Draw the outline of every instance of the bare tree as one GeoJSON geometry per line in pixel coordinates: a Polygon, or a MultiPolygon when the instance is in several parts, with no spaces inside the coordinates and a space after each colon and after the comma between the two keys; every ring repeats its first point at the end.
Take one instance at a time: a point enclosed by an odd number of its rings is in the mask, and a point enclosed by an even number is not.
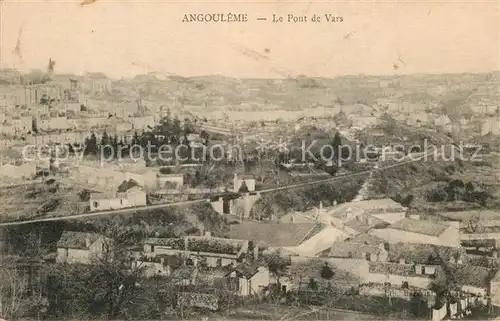
{"type": "Polygon", "coordinates": [[[0,316],[8,319],[16,316],[22,303],[22,297],[27,289],[27,280],[18,269],[10,268],[8,266],[0,267],[0,316]]]}

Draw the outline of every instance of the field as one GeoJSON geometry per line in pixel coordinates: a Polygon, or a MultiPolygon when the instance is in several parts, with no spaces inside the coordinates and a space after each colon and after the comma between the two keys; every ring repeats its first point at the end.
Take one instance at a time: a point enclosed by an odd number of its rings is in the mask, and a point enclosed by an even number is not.
{"type": "Polygon", "coordinates": [[[33,184],[0,189],[0,202],[2,206],[0,210],[0,220],[4,221],[39,217],[47,215],[56,216],[68,215],[70,213],[82,212],[89,203],[80,200],[79,195],[80,189],[73,187],[68,187],[60,185],[56,183],[50,184],[42,183],[33,184]]]}

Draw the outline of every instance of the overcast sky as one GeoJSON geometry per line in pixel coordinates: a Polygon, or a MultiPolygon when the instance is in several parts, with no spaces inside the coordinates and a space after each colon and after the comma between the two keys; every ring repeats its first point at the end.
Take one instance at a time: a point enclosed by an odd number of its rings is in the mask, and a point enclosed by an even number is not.
{"type": "Polygon", "coordinates": [[[285,75],[299,75],[331,77],[348,74],[440,73],[469,72],[485,72],[499,69],[499,38],[498,5],[497,1],[468,3],[458,2],[379,2],[311,2],[293,3],[285,1],[252,3],[157,1],[124,0],[120,1],[98,0],[93,4],[80,6],[78,1],[38,0],[34,1],[4,0],[2,4],[1,55],[2,67],[14,67],[24,70],[35,68],[45,69],[49,57],[56,61],[56,73],[98,71],[113,77],[127,77],[150,71],[168,72],[186,76],[216,74],[227,76],[279,78],[285,75]],[[247,13],[251,22],[244,24],[188,24],[180,22],[184,14],[198,12],[247,13]],[[320,23],[274,24],[269,21],[256,21],[257,17],[271,17],[272,13],[306,15],[330,13],[344,18],[344,23],[320,23]],[[19,34],[22,61],[14,52],[19,34]]]}

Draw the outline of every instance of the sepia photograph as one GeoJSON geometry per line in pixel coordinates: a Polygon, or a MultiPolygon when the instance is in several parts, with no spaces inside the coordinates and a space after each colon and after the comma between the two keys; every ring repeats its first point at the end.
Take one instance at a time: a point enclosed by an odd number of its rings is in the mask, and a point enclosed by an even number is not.
{"type": "Polygon", "coordinates": [[[496,0],[470,1],[256,0],[0,0],[0,321],[217,320],[429,320],[500,320],[500,2],[496,0]]]}

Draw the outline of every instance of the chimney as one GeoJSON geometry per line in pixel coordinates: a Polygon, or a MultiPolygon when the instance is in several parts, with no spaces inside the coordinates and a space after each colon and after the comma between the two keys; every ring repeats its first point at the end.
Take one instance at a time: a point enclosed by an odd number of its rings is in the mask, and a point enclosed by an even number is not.
{"type": "Polygon", "coordinates": [[[89,248],[91,244],[90,245],[90,240],[88,236],[85,236],[85,245],[88,249],[89,248]]]}

